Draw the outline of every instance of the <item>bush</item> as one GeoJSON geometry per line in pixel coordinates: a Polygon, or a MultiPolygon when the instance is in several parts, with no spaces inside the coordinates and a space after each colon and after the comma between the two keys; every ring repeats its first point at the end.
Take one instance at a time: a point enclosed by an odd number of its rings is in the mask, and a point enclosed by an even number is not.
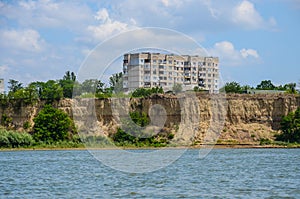
{"type": "Polygon", "coordinates": [[[1,125],[5,127],[9,127],[12,123],[12,118],[7,115],[4,113],[3,115],[2,113],[1,121],[1,125]]]}
{"type": "Polygon", "coordinates": [[[132,97],[147,97],[153,94],[162,93],[162,94],[164,93],[162,88],[160,87],[154,87],[150,89],[148,88],[149,89],[145,88],[138,88],[132,93],[132,97]]]}
{"type": "Polygon", "coordinates": [[[148,118],[146,113],[132,112],[131,111],[130,116],[131,118],[134,123],[125,121],[126,126],[122,127],[124,129],[118,128],[116,133],[112,135],[112,139],[116,145],[123,146],[134,146],[141,147],[145,146],[158,147],[162,147],[167,145],[169,141],[170,140],[174,138],[174,135],[170,133],[171,134],[163,135],[159,134],[150,136],[150,132],[146,132],[144,131],[139,127],[144,127],[148,125],[150,123],[149,118],[148,118]]]}
{"type": "Polygon", "coordinates": [[[281,128],[282,133],[276,136],[276,140],[279,141],[289,142],[294,143],[294,142],[299,143],[300,143],[300,108],[296,108],[298,109],[294,112],[291,112],[286,116],[283,117],[280,124],[281,124],[280,130],[281,128]]]}
{"type": "Polygon", "coordinates": [[[50,105],[46,105],[39,113],[35,119],[34,117],[33,138],[37,141],[42,141],[50,143],[67,140],[72,140],[73,134],[74,133],[76,132],[75,128],[74,123],[66,113],[61,110],[54,108],[50,105]]]}
{"type": "Polygon", "coordinates": [[[272,141],[270,139],[266,138],[261,138],[260,141],[260,145],[268,145],[272,144],[272,141]]]}
{"type": "Polygon", "coordinates": [[[13,131],[0,130],[0,147],[3,148],[11,148],[24,147],[28,147],[34,144],[34,140],[30,134],[26,133],[15,132],[13,131]]]}
{"type": "Polygon", "coordinates": [[[31,128],[31,123],[29,121],[25,121],[27,122],[24,122],[23,127],[26,131],[27,130],[31,128]]]}

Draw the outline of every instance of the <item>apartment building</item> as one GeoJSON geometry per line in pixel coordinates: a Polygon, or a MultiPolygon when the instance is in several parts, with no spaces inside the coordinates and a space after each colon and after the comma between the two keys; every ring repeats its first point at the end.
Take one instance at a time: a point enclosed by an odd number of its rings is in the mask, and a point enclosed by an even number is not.
{"type": "Polygon", "coordinates": [[[123,87],[125,91],[132,91],[138,88],[149,88],[159,86],[161,86],[165,91],[172,90],[174,84],[181,84],[184,90],[191,90],[196,86],[205,90],[207,90],[211,93],[217,93],[219,89],[219,59],[216,57],[203,57],[195,55],[181,55],[167,54],[145,52],[141,53],[125,54],[123,61],[123,87]]]}

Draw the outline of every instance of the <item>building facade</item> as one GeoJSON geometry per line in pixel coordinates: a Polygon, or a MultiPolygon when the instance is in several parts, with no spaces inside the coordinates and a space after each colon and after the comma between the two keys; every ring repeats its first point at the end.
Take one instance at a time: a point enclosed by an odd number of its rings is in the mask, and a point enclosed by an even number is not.
{"type": "Polygon", "coordinates": [[[145,52],[145,53],[124,54],[123,63],[123,87],[125,91],[132,91],[138,88],[148,88],[160,86],[166,91],[171,90],[175,84],[181,84],[184,90],[191,90],[196,86],[202,89],[207,90],[211,93],[217,93],[219,89],[219,59],[216,57],[205,57],[186,55],[182,55],[166,54],[145,52]]]}

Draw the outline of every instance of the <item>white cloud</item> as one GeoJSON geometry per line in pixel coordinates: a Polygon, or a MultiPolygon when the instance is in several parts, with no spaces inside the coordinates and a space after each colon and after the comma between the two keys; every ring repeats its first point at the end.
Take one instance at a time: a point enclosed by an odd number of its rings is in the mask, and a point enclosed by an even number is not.
{"type": "Polygon", "coordinates": [[[0,47],[12,50],[19,51],[39,52],[42,51],[45,44],[45,40],[41,39],[40,34],[35,30],[31,29],[27,29],[25,30],[1,30],[0,33],[0,38],[1,44],[0,42],[0,47]]]}
{"type": "Polygon", "coordinates": [[[85,4],[77,2],[65,1],[40,0],[36,1],[27,1],[23,0],[18,2],[14,4],[4,4],[4,6],[0,7],[0,13],[8,19],[17,21],[19,25],[23,26],[25,28],[35,28],[33,29],[42,28],[66,28],[72,30],[80,31],[86,24],[88,21],[89,23],[94,19],[90,8],[85,4]]]}
{"type": "Polygon", "coordinates": [[[247,29],[258,29],[262,28],[264,29],[276,26],[276,22],[275,18],[272,17],[268,20],[264,20],[262,16],[260,14],[256,9],[253,3],[250,2],[246,0],[244,0],[233,8],[232,17],[232,21],[236,24],[241,26],[247,29]]]}
{"type": "Polygon", "coordinates": [[[96,14],[95,19],[98,20],[102,21],[103,22],[107,22],[109,19],[110,21],[109,16],[107,9],[103,8],[104,9],[100,9],[96,14]]]}
{"type": "Polygon", "coordinates": [[[259,56],[256,50],[250,49],[243,49],[241,50],[240,51],[240,52],[243,58],[251,57],[251,56],[255,58],[259,58],[259,56]]]}
{"type": "MultiPolygon", "coordinates": [[[[99,42],[112,36],[123,31],[130,30],[128,29],[133,28],[133,25],[128,24],[123,22],[111,19],[109,15],[107,10],[104,8],[98,11],[95,17],[95,19],[100,21],[102,23],[95,25],[89,25],[87,28],[88,32],[90,32],[94,39],[99,42]]],[[[134,19],[130,19],[130,22],[135,23],[136,23],[134,19]]]]}
{"type": "Polygon", "coordinates": [[[229,65],[233,66],[240,65],[250,60],[256,59],[255,60],[259,59],[259,55],[257,51],[253,49],[246,49],[244,48],[240,50],[235,49],[234,45],[231,42],[227,41],[223,41],[215,44],[213,48],[208,50],[211,55],[220,57],[220,59],[223,65],[229,65]]]}
{"type": "Polygon", "coordinates": [[[168,7],[169,5],[169,0],[161,0],[164,6],[168,7]]]}

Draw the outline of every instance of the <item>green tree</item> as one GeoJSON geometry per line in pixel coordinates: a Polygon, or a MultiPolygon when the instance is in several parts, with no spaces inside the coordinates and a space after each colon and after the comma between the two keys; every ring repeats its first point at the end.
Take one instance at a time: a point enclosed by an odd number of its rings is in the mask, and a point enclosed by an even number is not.
{"type": "Polygon", "coordinates": [[[16,92],[18,90],[23,88],[22,83],[19,82],[19,81],[11,79],[10,78],[8,82],[8,86],[9,92],[15,93],[13,92],[16,92]]]}
{"type": "Polygon", "coordinates": [[[64,76],[63,79],[59,80],[59,83],[63,90],[63,96],[66,98],[72,98],[73,94],[74,87],[76,80],[76,76],[74,72],[67,71],[64,76]]]}
{"type": "Polygon", "coordinates": [[[66,140],[72,140],[73,134],[76,132],[73,121],[71,119],[66,113],[61,110],[54,108],[50,105],[45,105],[45,106],[38,114],[34,119],[33,134],[33,138],[37,141],[54,142],[66,140]]]}
{"type": "Polygon", "coordinates": [[[243,85],[245,86],[241,86],[241,92],[245,92],[244,93],[249,90],[254,88],[249,85],[243,85]]]}
{"type": "Polygon", "coordinates": [[[264,80],[258,85],[257,85],[256,89],[263,90],[274,90],[276,88],[272,82],[270,81],[272,80],[264,80]]]}
{"type": "Polygon", "coordinates": [[[298,108],[295,112],[291,112],[286,116],[283,117],[280,124],[282,133],[276,137],[276,140],[287,142],[295,142],[300,143],[300,108],[298,108]]]}
{"type": "Polygon", "coordinates": [[[175,83],[172,88],[172,90],[176,93],[177,93],[181,92],[183,88],[182,89],[182,84],[176,83],[175,83]]]}
{"type": "Polygon", "coordinates": [[[100,81],[102,80],[92,79],[88,79],[84,81],[81,85],[81,92],[84,93],[104,93],[105,91],[104,85],[106,85],[100,81]]]}
{"type": "Polygon", "coordinates": [[[45,83],[43,83],[39,86],[41,86],[40,90],[40,94],[39,94],[41,99],[48,100],[46,101],[50,103],[53,102],[55,100],[59,100],[59,99],[63,98],[63,90],[61,86],[55,81],[54,80],[50,80],[45,83]]]}
{"type": "Polygon", "coordinates": [[[285,84],[284,87],[287,93],[294,94],[296,94],[297,93],[296,88],[296,83],[287,83],[289,84],[285,84]]]}
{"type": "Polygon", "coordinates": [[[16,97],[15,94],[18,90],[23,89],[22,83],[19,82],[19,81],[11,79],[9,79],[8,84],[8,90],[9,88],[8,96],[10,99],[14,99],[16,97]]]}
{"type": "Polygon", "coordinates": [[[242,92],[242,88],[241,88],[240,84],[234,81],[232,82],[230,82],[226,83],[224,87],[220,89],[223,90],[221,89],[225,90],[226,93],[240,93],[242,92]]]}
{"type": "Polygon", "coordinates": [[[109,79],[109,82],[110,86],[114,92],[114,93],[118,93],[123,91],[123,74],[121,71],[120,73],[116,73],[112,75],[109,79]]]}

